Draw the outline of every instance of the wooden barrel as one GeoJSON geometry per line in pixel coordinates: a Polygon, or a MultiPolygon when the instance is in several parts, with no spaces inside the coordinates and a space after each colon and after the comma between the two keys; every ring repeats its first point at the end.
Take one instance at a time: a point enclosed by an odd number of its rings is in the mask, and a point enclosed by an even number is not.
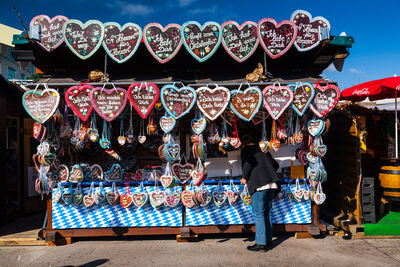
{"type": "Polygon", "coordinates": [[[391,202],[400,202],[400,159],[386,159],[382,161],[381,166],[379,173],[379,178],[381,185],[383,189],[383,197],[387,200],[391,202]]]}

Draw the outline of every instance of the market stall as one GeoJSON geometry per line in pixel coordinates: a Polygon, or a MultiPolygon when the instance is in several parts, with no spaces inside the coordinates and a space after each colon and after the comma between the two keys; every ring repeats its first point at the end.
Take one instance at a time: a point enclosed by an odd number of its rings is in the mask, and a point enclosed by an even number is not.
{"type": "MultiPolygon", "coordinates": [[[[33,18],[30,27],[41,26],[42,34],[40,40],[27,42],[15,49],[31,49],[36,56],[36,66],[45,73],[23,96],[23,104],[27,112],[35,121],[33,132],[38,142],[38,150],[33,157],[39,176],[35,187],[44,196],[48,195],[47,206],[48,224],[42,235],[54,242],[57,233],[64,237],[175,234],[187,239],[196,234],[249,232],[254,230],[250,196],[245,186],[241,185],[240,138],[245,134],[258,136],[260,149],[265,152],[279,153],[282,185],[273,203],[272,213],[275,230],[302,232],[318,235],[326,227],[319,222],[319,207],[326,199],[321,185],[328,177],[322,160],[328,148],[323,144],[322,135],[329,130],[329,122],[324,119],[332,111],[340,97],[340,90],[333,81],[323,80],[318,75],[341,53],[348,53],[349,44],[329,35],[330,26],[327,20],[321,17],[314,18],[306,11],[298,10],[289,19],[278,24],[272,19],[263,19],[259,23],[245,22],[240,26],[231,20],[222,24],[208,22],[202,25],[192,20],[181,25],[171,24],[164,27],[156,23],[147,24],[143,29],[132,22],[121,26],[114,22],[103,23],[91,20],[85,23],[60,16],[51,19],[43,15],[33,18]],[[246,76],[256,65],[260,60],[263,64],[246,76]]],[[[351,37],[341,37],[348,42],[352,43],[351,37]]]]}

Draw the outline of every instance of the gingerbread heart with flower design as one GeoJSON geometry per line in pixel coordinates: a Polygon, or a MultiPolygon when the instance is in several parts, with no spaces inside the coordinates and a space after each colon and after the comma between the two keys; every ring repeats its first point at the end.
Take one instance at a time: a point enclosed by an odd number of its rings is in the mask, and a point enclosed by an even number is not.
{"type": "Polygon", "coordinates": [[[30,27],[40,25],[41,29],[41,36],[40,41],[36,41],[42,48],[48,52],[52,51],[61,45],[64,41],[62,29],[64,24],[68,19],[66,16],[58,15],[50,19],[47,15],[38,15],[33,18],[30,23],[30,27]]]}
{"type": "Polygon", "coordinates": [[[71,19],[66,22],[63,26],[63,31],[64,39],[66,44],[75,55],[82,59],[86,59],[92,56],[100,47],[102,43],[104,36],[104,25],[100,21],[94,20],[90,20],[83,24],[80,20],[71,19]]]}
{"type": "Polygon", "coordinates": [[[96,87],[91,91],[90,96],[91,102],[93,107],[98,114],[105,120],[109,122],[114,120],[121,114],[125,107],[127,102],[127,93],[125,89],[119,88],[115,88],[110,90],[100,87],[96,87]]]}
{"type": "Polygon", "coordinates": [[[87,121],[93,109],[89,94],[94,89],[93,86],[89,85],[85,85],[81,86],[73,86],[68,89],[65,93],[65,100],[67,104],[71,109],[74,113],[76,115],[83,121],[87,121]]]}
{"type": "Polygon", "coordinates": [[[290,105],[293,100],[293,92],[289,87],[285,86],[281,86],[269,85],[264,88],[263,92],[263,102],[265,107],[272,118],[272,119],[277,120],[290,105]]]}

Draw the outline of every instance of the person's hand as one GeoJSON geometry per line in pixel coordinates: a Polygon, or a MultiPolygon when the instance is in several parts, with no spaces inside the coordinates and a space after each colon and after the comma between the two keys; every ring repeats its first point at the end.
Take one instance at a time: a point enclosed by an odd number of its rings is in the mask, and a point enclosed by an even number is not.
{"type": "Polygon", "coordinates": [[[246,182],[246,179],[242,178],[241,180],[241,184],[244,184],[242,185],[246,184],[247,180],[246,182]]]}

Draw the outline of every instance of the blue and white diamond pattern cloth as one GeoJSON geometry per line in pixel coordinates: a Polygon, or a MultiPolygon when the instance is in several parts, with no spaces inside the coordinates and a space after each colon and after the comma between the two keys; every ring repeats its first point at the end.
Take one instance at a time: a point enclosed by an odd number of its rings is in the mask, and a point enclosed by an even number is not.
{"type": "MultiPolygon", "coordinates": [[[[85,228],[114,227],[146,227],[163,226],[178,227],[182,226],[182,204],[180,203],[174,208],[162,206],[157,209],[153,208],[148,201],[143,207],[139,209],[133,204],[127,208],[123,208],[119,203],[113,206],[106,203],[102,205],[97,205],[87,208],[83,204],[76,206],[57,203],[53,202],[52,217],[53,229],[60,229],[85,228]]],[[[150,193],[156,189],[154,186],[148,186],[144,188],[150,193]]],[[[139,187],[130,187],[130,193],[139,192],[139,187]]],[[[82,188],[82,193],[87,195],[89,188],[82,188]]],[[[111,192],[112,187],[105,187],[104,192],[111,192]]],[[[124,194],[124,187],[118,189],[120,195],[124,194]]],[[[176,187],[177,191],[181,192],[181,187],[176,187]]],[[[164,190],[161,186],[159,190],[164,190]]]]}
{"type": "MultiPolygon", "coordinates": [[[[232,207],[227,201],[222,208],[217,208],[212,201],[207,207],[194,206],[196,207],[186,209],[186,225],[189,226],[214,225],[248,224],[254,224],[254,218],[251,206],[247,206],[240,200],[232,207]]],[[[278,202],[274,200],[272,204],[272,208],[271,212],[274,224],[286,224],[290,223],[299,224],[304,224],[311,223],[311,205],[310,201],[304,201],[299,203],[294,201],[288,201],[287,199],[283,199],[278,202]]],[[[218,186],[208,185],[207,188],[210,192],[218,186]]],[[[244,188],[236,184],[236,188],[240,191],[244,188]]],[[[224,185],[224,190],[229,190],[230,186],[228,185],[224,185]]],[[[282,185],[282,190],[286,190],[286,185],[282,185]]]]}

